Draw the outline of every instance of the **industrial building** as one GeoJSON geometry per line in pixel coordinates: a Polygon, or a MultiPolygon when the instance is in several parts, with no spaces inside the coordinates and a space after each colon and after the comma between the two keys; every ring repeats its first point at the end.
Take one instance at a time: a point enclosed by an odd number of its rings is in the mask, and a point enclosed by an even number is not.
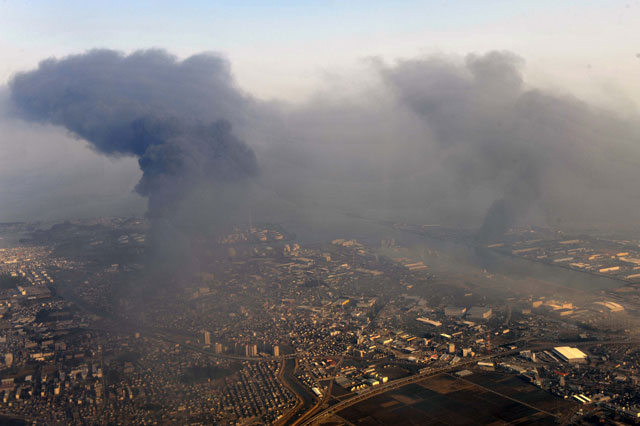
{"type": "Polygon", "coordinates": [[[452,306],[448,306],[444,308],[444,313],[446,316],[455,317],[461,317],[465,314],[466,310],[466,308],[462,307],[452,306]]]}
{"type": "Polygon", "coordinates": [[[475,307],[470,308],[468,312],[467,313],[467,318],[475,320],[482,320],[490,318],[492,315],[492,309],[488,307],[477,307],[473,306],[475,307]]]}
{"type": "Polygon", "coordinates": [[[583,363],[587,361],[587,355],[583,352],[576,348],[566,346],[561,347],[557,347],[553,348],[553,353],[561,359],[566,362],[575,363],[583,363]]]}

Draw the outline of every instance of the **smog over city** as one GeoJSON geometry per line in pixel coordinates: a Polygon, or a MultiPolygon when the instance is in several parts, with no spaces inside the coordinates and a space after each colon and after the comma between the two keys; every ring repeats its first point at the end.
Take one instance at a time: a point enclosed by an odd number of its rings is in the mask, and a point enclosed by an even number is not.
{"type": "Polygon", "coordinates": [[[2,66],[0,77],[0,424],[432,425],[524,424],[636,424],[640,419],[640,82],[640,5],[633,2],[539,3],[409,1],[397,3],[357,1],[350,3],[240,1],[237,5],[189,1],[180,6],[162,2],[35,4],[6,1],[0,8],[2,66]]]}

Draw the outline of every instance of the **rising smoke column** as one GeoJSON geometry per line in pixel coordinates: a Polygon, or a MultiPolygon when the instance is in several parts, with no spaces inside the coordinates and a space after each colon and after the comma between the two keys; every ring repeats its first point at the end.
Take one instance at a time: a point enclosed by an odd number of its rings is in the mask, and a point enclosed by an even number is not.
{"type": "MultiPolygon", "coordinates": [[[[110,156],[130,155],[137,157],[143,175],[136,188],[137,192],[148,198],[148,214],[152,219],[172,220],[174,211],[196,188],[216,187],[243,181],[257,175],[260,169],[253,151],[233,134],[232,125],[243,121],[252,101],[235,87],[226,61],[212,54],[196,55],[181,61],[161,50],[140,51],[127,55],[109,50],[94,50],[84,54],[42,61],[36,70],[19,74],[10,83],[11,99],[25,118],[62,126],[78,137],[88,141],[95,150],[110,156]]],[[[221,199],[215,208],[224,209],[225,200],[221,199]]]]}
{"type": "Polygon", "coordinates": [[[451,182],[448,193],[455,197],[472,199],[472,194],[482,194],[475,198],[488,206],[479,231],[479,238],[490,239],[499,236],[512,226],[538,220],[553,226],[564,217],[570,220],[601,219],[620,221],[634,215],[625,214],[623,205],[636,204],[633,200],[637,195],[630,184],[638,175],[638,119],[626,120],[566,95],[528,87],[522,77],[523,60],[510,52],[491,52],[483,55],[470,54],[462,59],[434,56],[400,61],[392,66],[381,65],[381,74],[402,105],[406,106],[425,122],[433,135],[423,143],[434,147],[434,159],[428,167],[441,167],[434,179],[451,182]]]}
{"type": "Polygon", "coordinates": [[[588,227],[637,226],[640,203],[636,182],[640,176],[640,118],[631,111],[609,111],[560,91],[531,87],[523,77],[524,60],[508,51],[460,56],[431,55],[404,59],[388,64],[381,60],[368,61],[361,73],[330,84],[305,103],[285,108],[282,128],[277,137],[271,137],[274,126],[261,134],[271,138],[259,155],[264,172],[262,177],[285,198],[295,201],[304,208],[304,218],[324,225],[345,228],[345,212],[358,216],[416,223],[434,223],[480,229],[478,236],[483,239],[496,239],[509,227],[531,224],[583,228],[588,227]]]}
{"type": "Polygon", "coordinates": [[[445,59],[434,57],[423,60],[411,60],[401,63],[393,69],[383,70],[385,76],[398,93],[402,101],[427,122],[434,133],[433,141],[461,187],[473,186],[479,182],[489,180],[502,189],[502,194],[490,205],[480,230],[480,237],[485,238],[501,234],[516,222],[516,217],[524,214],[536,200],[538,193],[539,152],[535,148],[536,141],[528,137],[524,139],[519,127],[523,118],[518,113],[517,105],[525,89],[519,69],[522,61],[513,54],[494,52],[484,56],[468,55],[461,66],[445,59]]]}

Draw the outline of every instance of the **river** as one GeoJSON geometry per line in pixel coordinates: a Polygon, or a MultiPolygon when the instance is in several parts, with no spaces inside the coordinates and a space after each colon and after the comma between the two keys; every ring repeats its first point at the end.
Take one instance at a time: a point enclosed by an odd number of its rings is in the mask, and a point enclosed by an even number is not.
{"type": "Polygon", "coordinates": [[[505,275],[514,278],[528,277],[549,282],[566,287],[591,292],[622,287],[625,282],[611,278],[551,265],[506,254],[497,251],[462,243],[447,241],[430,237],[416,232],[397,229],[377,221],[354,217],[345,217],[337,227],[335,222],[328,226],[309,227],[298,224],[292,226],[300,240],[306,243],[325,243],[335,238],[353,238],[373,246],[378,246],[381,239],[394,238],[398,244],[411,249],[418,253],[424,253],[435,250],[444,253],[453,260],[464,265],[469,265],[486,270],[488,273],[505,275]]]}

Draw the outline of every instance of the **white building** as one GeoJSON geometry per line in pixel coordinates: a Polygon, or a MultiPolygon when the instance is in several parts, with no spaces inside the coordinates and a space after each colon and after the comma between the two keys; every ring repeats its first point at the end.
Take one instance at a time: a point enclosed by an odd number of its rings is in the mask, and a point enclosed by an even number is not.
{"type": "Polygon", "coordinates": [[[573,363],[579,363],[586,362],[588,356],[583,352],[576,348],[565,346],[562,347],[557,347],[553,348],[553,353],[562,359],[563,361],[573,363]]]}

